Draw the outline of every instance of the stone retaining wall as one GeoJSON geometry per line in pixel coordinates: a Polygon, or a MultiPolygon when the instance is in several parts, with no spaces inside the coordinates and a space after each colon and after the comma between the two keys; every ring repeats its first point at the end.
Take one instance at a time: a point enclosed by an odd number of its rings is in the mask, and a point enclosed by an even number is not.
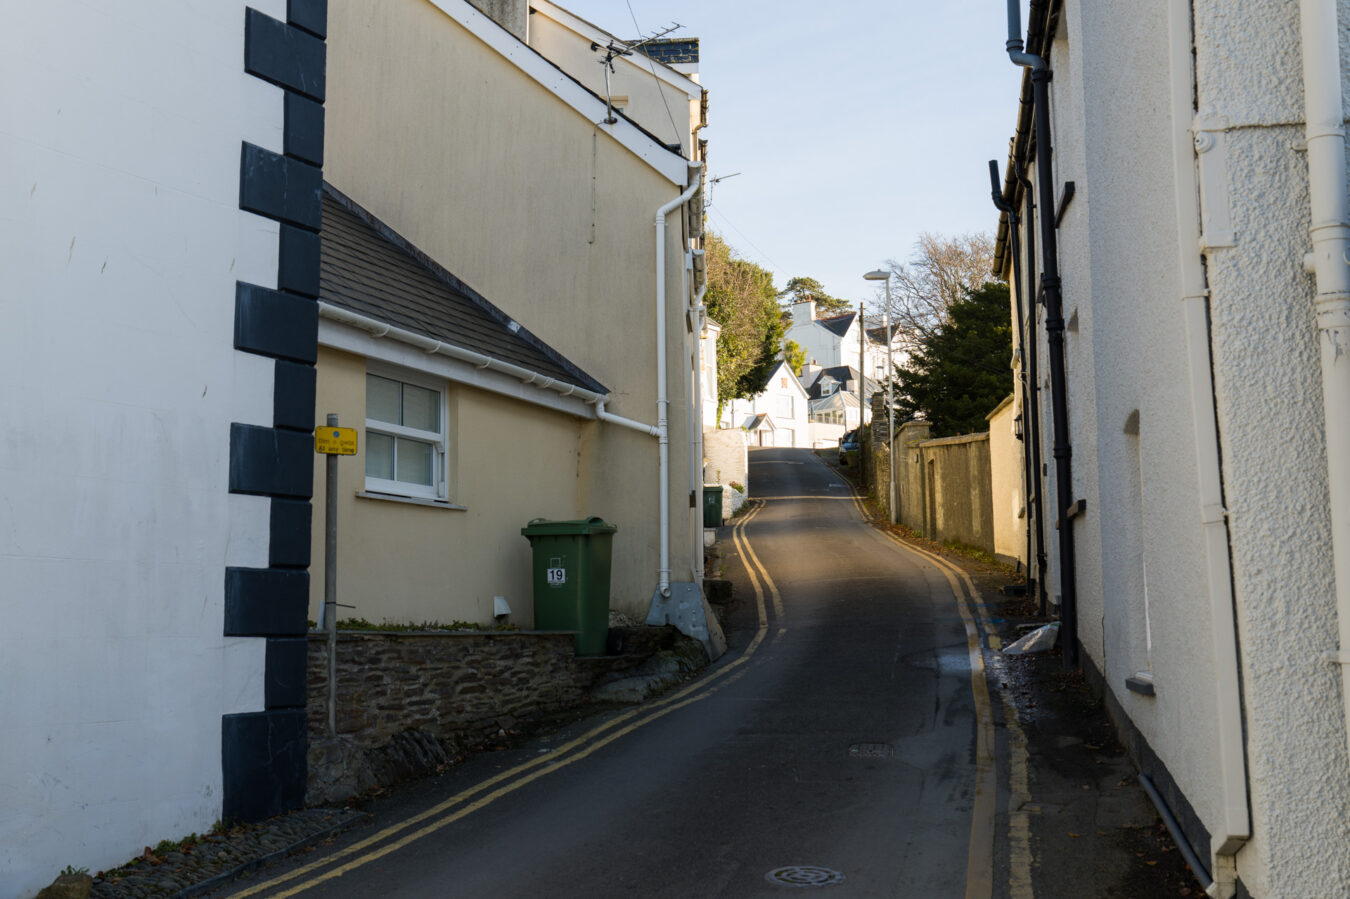
{"type": "Polygon", "coordinates": [[[626,646],[622,655],[593,658],[577,658],[571,634],[532,632],[456,633],[418,632],[341,632],[337,639],[338,687],[335,739],[327,733],[328,675],[325,634],[311,633],[308,648],[307,712],[309,739],[309,803],[337,802],[375,786],[383,786],[447,763],[459,751],[515,729],[542,716],[581,705],[591,687],[604,675],[636,666],[676,638],[675,628],[620,628],[626,646]]]}

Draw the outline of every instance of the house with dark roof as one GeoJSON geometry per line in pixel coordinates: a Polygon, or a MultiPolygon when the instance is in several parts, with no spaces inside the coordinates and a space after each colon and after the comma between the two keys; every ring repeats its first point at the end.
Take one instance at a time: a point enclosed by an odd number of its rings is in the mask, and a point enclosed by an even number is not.
{"type": "MultiPolygon", "coordinates": [[[[316,414],[334,413],[360,430],[361,456],[340,469],[339,504],[342,601],[367,620],[492,622],[500,596],[519,625],[532,623],[532,562],[521,528],[533,519],[603,518],[616,525],[609,607],[634,619],[675,624],[717,655],[722,637],[702,598],[702,530],[695,496],[702,427],[697,391],[697,336],[686,326],[703,274],[688,263],[702,233],[701,170],[681,147],[610,108],[600,94],[521,38],[524,1],[484,4],[500,22],[464,0],[388,0],[374,18],[358,0],[331,0],[327,135],[330,148],[324,204],[316,414]]],[[[311,617],[319,621],[321,583],[311,584],[311,617]]]]}
{"type": "MultiPolygon", "coordinates": [[[[843,365],[852,367],[870,378],[880,380],[885,378],[886,354],[885,329],[878,326],[871,327],[854,312],[819,318],[815,302],[809,299],[790,306],[790,320],[784,339],[794,341],[806,351],[806,364],[829,368],[843,365]]],[[[895,364],[901,364],[902,356],[894,355],[895,364]]],[[[896,329],[892,327],[893,339],[896,329]]]]}
{"type": "Polygon", "coordinates": [[[870,397],[883,389],[869,378],[863,379],[857,370],[851,366],[820,367],[804,365],[801,379],[809,397],[809,418],[818,433],[817,438],[823,441],[836,440],[846,431],[856,428],[870,418],[870,397]],[[862,389],[863,401],[860,406],[859,380],[863,380],[862,389]],[[860,407],[865,414],[860,418],[860,407]]]}
{"type": "Polygon", "coordinates": [[[722,424],[723,428],[740,428],[748,432],[750,446],[812,447],[809,417],[809,397],[801,382],[785,361],[781,361],[766,379],[761,389],[752,397],[733,400],[727,404],[723,412],[722,424]]]}

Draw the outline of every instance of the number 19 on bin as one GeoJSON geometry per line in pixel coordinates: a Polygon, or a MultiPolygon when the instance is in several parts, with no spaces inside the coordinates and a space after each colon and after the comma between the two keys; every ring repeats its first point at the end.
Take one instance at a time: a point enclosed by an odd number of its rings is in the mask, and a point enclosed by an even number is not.
{"type": "Polygon", "coordinates": [[[556,587],[563,586],[566,582],[566,570],[562,567],[551,567],[547,569],[547,584],[551,587],[556,587]]]}

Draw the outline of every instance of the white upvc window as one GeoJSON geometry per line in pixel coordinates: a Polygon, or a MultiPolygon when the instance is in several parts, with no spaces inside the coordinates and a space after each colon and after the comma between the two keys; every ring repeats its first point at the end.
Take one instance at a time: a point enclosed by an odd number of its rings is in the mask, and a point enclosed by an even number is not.
{"type": "Polygon", "coordinates": [[[367,372],[366,381],[366,420],[365,457],[367,491],[440,500],[447,499],[446,467],[447,421],[443,382],[434,386],[431,382],[415,383],[405,374],[367,372]]]}

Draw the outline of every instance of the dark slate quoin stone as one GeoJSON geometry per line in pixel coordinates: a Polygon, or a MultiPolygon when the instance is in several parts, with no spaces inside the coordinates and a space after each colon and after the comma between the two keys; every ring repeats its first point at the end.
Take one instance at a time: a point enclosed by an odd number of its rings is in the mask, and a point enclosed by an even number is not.
{"type": "Polygon", "coordinates": [[[321,38],[326,37],[327,0],[288,0],[287,9],[287,17],[290,24],[304,29],[321,38]]]}
{"type": "Polygon", "coordinates": [[[244,141],[241,154],[240,208],[270,218],[316,231],[321,227],[322,170],[316,166],[277,154],[244,141]]]}
{"type": "Polygon", "coordinates": [[[321,104],[293,92],[287,91],[284,98],[284,150],[286,155],[295,157],[318,166],[322,166],[324,145],[324,108],[321,104]]]}
{"type": "Polygon", "coordinates": [[[275,363],[274,384],[274,404],[273,423],[276,427],[312,432],[315,426],[316,371],[314,366],[279,360],[275,363]]]}
{"type": "Polygon", "coordinates": [[[320,293],[321,239],[319,234],[294,226],[282,224],[280,228],[279,250],[280,258],[278,273],[278,286],[280,290],[317,298],[320,293]]]}
{"type": "Polygon", "coordinates": [[[241,350],[306,363],[315,363],[317,356],[318,306],[314,300],[237,281],[235,320],[235,347],[241,350]]]}
{"type": "Polygon", "coordinates": [[[226,571],[224,636],[265,636],[270,637],[303,636],[308,632],[307,612],[309,583],[307,570],[298,569],[259,569],[230,567],[226,571]]]}
{"type": "Polygon", "coordinates": [[[276,567],[308,568],[311,560],[312,505],[309,501],[275,498],[271,500],[270,525],[269,565],[276,567]]]}
{"type": "Polygon", "coordinates": [[[306,687],[306,673],[308,641],[306,637],[292,638],[277,638],[266,640],[265,705],[266,709],[291,708],[304,709],[307,700],[306,687]]]}
{"type": "Polygon", "coordinates": [[[309,499],[313,491],[314,446],[312,433],[232,423],[231,430],[229,488],[234,493],[309,499]]]}
{"type": "Polygon", "coordinates": [[[245,71],[265,80],[296,91],[322,102],[325,94],[326,48],[322,38],[301,29],[275,19],[249,7],[246,11],[245,32],[245,71]]]}
{"type": "Polygon", "coordinates": [[[303,805],[307,771],[306,758],[307,742],[304,710],[287,709],[222,716],[223,820],[228,823],[258,821],[303,805]]]}

